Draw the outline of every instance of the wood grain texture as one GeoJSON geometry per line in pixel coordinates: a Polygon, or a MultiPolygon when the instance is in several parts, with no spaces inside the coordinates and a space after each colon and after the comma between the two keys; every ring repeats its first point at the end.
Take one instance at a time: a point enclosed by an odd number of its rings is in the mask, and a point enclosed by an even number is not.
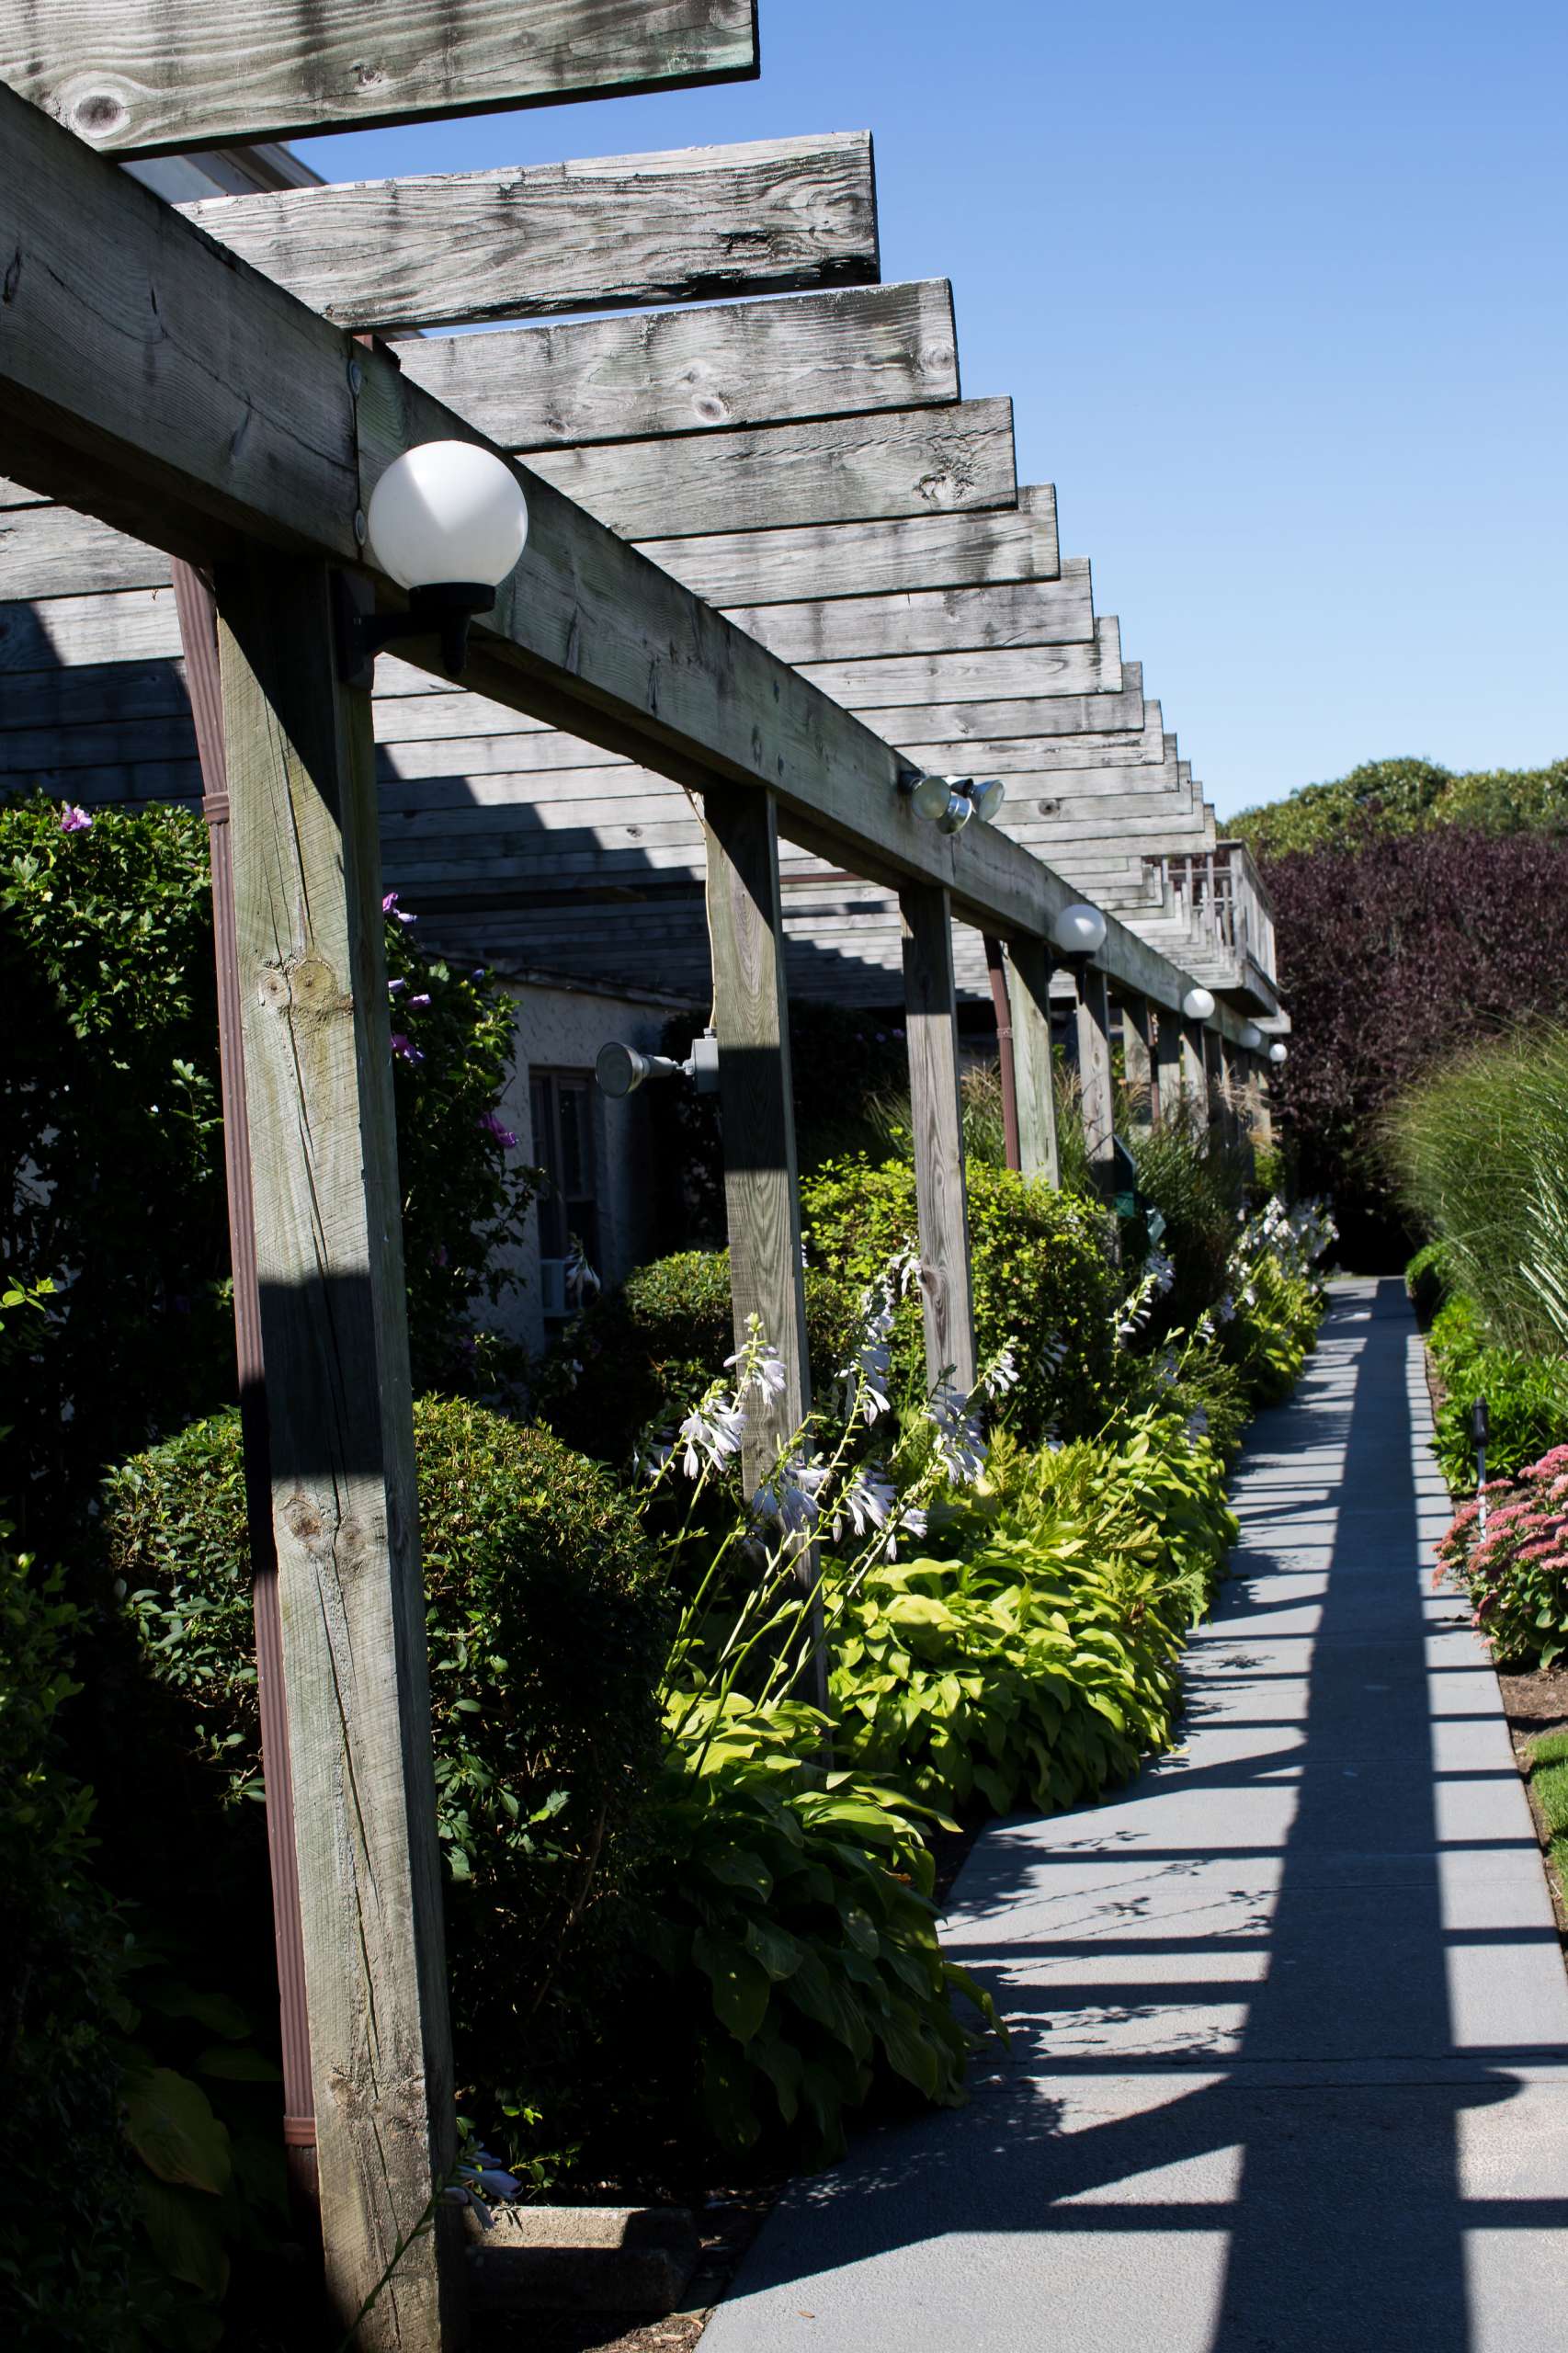
{"type": "Polygon", "coordinates": [[[7,676],[7,705],[12,675],[61,676],[81,665],[98,667],[126,664],[175,664],[182,654],[172,587],[159,592],[129,592],[123,595],[85,595],[35,603],[17,599],[0,605],[0,674],[7,676]]]}
{"type": "Polygon", "coordinates": [[[409,331],[427,326],[714,300],[748,291],[872,282],[880,275],[870,134],[856,132],[460,174],[403,177],[207,199],[180,208],[195,223],[321,314],[354,330],[409,331]]]}
{"type": "Polygon", "coordinates": [[[169,556],[91,517],[54,504],[0,510],[0,597],[6,599],[43,598],[168,585],[171,578],[169,556]]]}
{"type": "Polygon", "coordinates": [[[1104,1193],[1114,1190],[1114,1097],[1108,1001],[1104,972],[1092,967],[1079,975],[1079,1000],[1075,1017],[1079,1081],[1085,1137],[1093,1178],[1104,1193]]]}
{"type": "Polygon", "coordinates": [[[1101,630],[1091,642],[1062,645],[903,655],[860,661],[801,664],[801,674],[847,708],[865,714],[885,705],[900,706],[924,696],[947,701],[1020,697],[1044,698],[1057,693],[1074,696],[1118,688],[1120,682],[1119,660],[1101,630]]]}
{"type": "MultiPolygon", "coordinates": [[[[880,706],[875,722],[878,731],[894,744],[998,742],[1013,738],[1045,741],[1058,734],[1074,738],[1104,729],[1124,732],[1141,725],[1143,704],[1141,683],[1128,684],[1138,665],[1122,665],[1123,687],[1120,692],[973,701],[921,701],[904,706],[880,706]]],[[[1100,617],[1098,626],[1102,644],[1108,634],[1106,617],[1100,617]]]]}
{"type": "Polygon", "coordinates": [[[798,665],[942,652],[1093,642],[1095,631],[1089,568],[1082,560],[1069,560],[1058,581],[915,592],[903,592],[728,608],[730,618],[783,659],[798,665]]]}
{"type": "Polygon", "coordinates": [[[901,518],[797,526],[642,540],[643,553],[718,607],[787,602],[799,597],[803,582],[817,597],[972,586],[1011,581],[1056,579],[1061,569],[1052,491],[1022,489],[1016,507],[927,514],[901,518]]]}
{"type": "Polygon", "coordinates": [[[912,1138],[915,1169],[927,1381],[951,1380],[960,1393],[967,1393],[975,1381],[976,1365],[967,1216],[950,909],[948,894],[938,887],[913,886],[900,892],[906,1035],[910,1067],[912,1138]]]}
{"type": "Polygon", "coordinates": [[[831,524],[1014,505],[1015,492],[1011,403],[1006,399],[962,403],[946,408],[885,412],[869,418],[828,419],[717,434],[537,452],[530,467],[619,534],[638,541],[790,526],[831,524]]]}
{"type": "Polygon", "coordinates": [[[950,283],[934,279],[502,331],[483,335],[412,339],[399,350],[406,372],[497,444],[514,451],[729,428],[957,401],[960,390],[950,283]]]}
{"type": "Polygon", "coordinates": [[[4,0],[0,9],[0,77],[92,144],[125,156],[278,139],[298,134],[752,77],[758,72],[755,0],[379,0],[372,16],[360,0],[257,0],[242,11],[219,12],[204,0],[4,0]]]}
{"type": "MultiPolygon", "coordinates": [[[[706,902],[711,941],[714,1022],[720,1043],[720,1100],[734,1337],[737,1351],[748,1346],[748,1320],[755,1315],[784,1363],[781,1394],[761,1399],[754,1389],[744,1400],[744,1472],[748,1495],[771,1477],[807,1421],[811,1402],[783,928],[779,897],[777,812],[771,794],[727,785],[705,795],[706,902]]],[[[810,1660],[798,1695],[825,1711],[827,1670],[815,1549],[803,1546],[795,1565],[796,1584],[810,1601],[810,1660]]]]}
{"type": "MultiPolygon", "coordinates": [[[[328,2294],[338,2325],[347,2326],[427,2204],[452,2155],[454,2086],[448,2020],[386,983],[369,699],[337,683],[326,567],[272,556],[220,571],[221,664],[268,1428],[328,2294]]],[[[445,2233],[416,2238],[359,2328],[358,2342],[390,2352],[459,2343],[460,2272],[438,2256],[445,2233]]]]}
{"type": "Polygon", "coordinates": [[[1044,942],[1014,941],[1007,958],[1007,991],[1012,1020],[1021,1169],[1025,1175],[1040,1177],[1054,1188],[1061,1184],[1050,1005],[1051,956],[1044,942]]]}

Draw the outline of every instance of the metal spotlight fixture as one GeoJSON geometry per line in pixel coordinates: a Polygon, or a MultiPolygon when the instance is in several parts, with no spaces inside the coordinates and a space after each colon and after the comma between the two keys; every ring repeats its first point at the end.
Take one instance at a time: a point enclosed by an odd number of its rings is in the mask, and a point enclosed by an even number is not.
{"type": "Polygon", "coordinates": [[[937,830],[947,835],[957,835],[970,822],[974,813],[973,804],[966,792],[956,784],[949,791],[946,809],[937,820],[937,830]]]}
{"type": "Polygon", "coordinates": [[[1006,797],[1006,788],[1002,779],[971,780],[970,796],[976,815],[983,822],[994,822],[1000,811],[1006,797]]]}
{"type": "Polygon", "coordinates": [[[1216,1000],[1209,990],[1200,986],[1195,986],[1187,992],[1182,1001],[1182,1012],[1187,1018],[1195,1022],[1206,1022],[1213,1017],[1216,1007],[1216,1000]]]}
{"type": "Polygon", "coordinates": [[[657,1054],[646,1054],[619,1040],[608,1041],[597,1052],[595,1068],[596,1081],[601,1092],[613,1099],[624,1099],[650,1080],[683,1077],[692,1080],[699,1093],[716,1092],[719,1083],[719,1046],[716,1035],[710,1029],[693,1040],[691,1053],[684,1063],[657,1054]]]}

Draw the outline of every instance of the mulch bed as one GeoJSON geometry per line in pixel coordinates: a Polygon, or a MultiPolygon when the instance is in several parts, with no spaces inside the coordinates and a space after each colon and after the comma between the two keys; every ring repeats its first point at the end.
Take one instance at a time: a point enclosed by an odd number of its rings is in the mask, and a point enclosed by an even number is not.
{"type": "MultiPolygon", "coordinates": [[[[1499,1673],[1497,1678],[1516,1757],[1522,1775],[1528,1774],[1532,1742],[1549,1733],[1568,1732],[1568,1673],[1554,1667],[1518,1674],[1499,1673]]],[[[1568,1893],[1550,1859],[1550,1836],[1528,1779],[1525,1785],[1566,1961],[1568,1964],[1568,1893]]]]}

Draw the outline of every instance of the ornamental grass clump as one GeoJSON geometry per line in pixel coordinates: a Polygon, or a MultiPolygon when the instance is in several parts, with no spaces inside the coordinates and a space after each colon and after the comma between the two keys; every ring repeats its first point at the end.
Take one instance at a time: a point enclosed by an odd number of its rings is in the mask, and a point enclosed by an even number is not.
{"type": "Polygon", "coordinates": [[[1387,1150],[1403,1203],[1413,1217],[1440,1243],[1450,1286],[1475,1301],[1493,1343],[1529,1354],[1568,1357],[1568,1027],[1537,1022],[1488,1040],[1439,1069],[1399,1097],[1386,1119],[1387,1150]]]}
{"type": "Polygon", "coordinates": [[[1469,1590],[1477,1628],[1490,1643],[1498,1667],[1551,1667],[1568,1649],[1568,1446],[1560,1446],[1523,1471],[1517,1479],[1489,1481],[1480,1495],[1462,1506],[1438,1548],[1438,1579],[1448,1574],[1469,1590]]]}

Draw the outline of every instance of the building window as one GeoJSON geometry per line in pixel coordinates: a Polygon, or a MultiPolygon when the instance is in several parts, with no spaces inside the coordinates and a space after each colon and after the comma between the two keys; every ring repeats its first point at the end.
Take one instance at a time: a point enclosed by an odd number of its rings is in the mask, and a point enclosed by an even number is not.
{"type": "Polygon", "coordinates": [[[585,1279],[582,1267],[597,1269],[600,1255],[599,1211],[593,1080],[588,1073],[537,1072],[530,1076],[530,1102],[535,1159],[547,1176],[538,1202],[542,1308],[547,1322],[566,1319],[584,1303],[585,1279]]]}

